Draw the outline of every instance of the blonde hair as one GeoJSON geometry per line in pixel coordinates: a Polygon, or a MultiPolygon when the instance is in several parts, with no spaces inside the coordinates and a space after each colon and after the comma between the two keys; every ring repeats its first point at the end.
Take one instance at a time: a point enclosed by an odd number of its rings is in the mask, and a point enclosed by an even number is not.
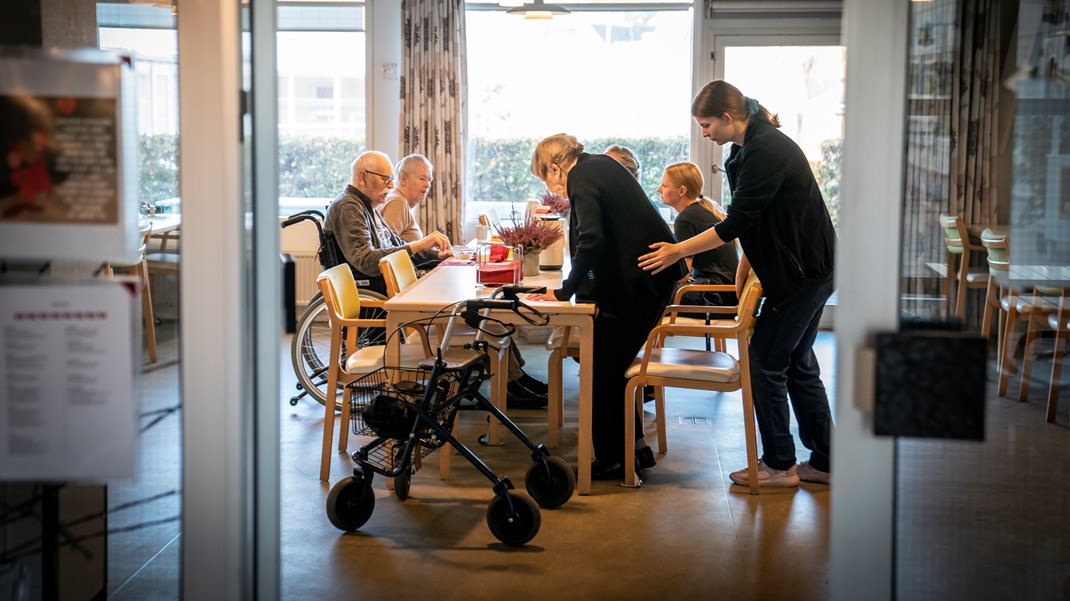
{"type": "Polygon", "coordinates": [[[573,135],[561,133],[545,138],[539,142],[534,152],[530,168],[531,173],[538,178],[545,181],[549,167],[554,164],[561,165],[567,164],[578,158],[585,148],[573,135]]]}
{"type": "Polygon", "coordinates": [[[780,127],[779,118],[756,100],[743,95],[738,88],[722,80],[716,80],[705,85],[694,99],[692,105],[692,116],[696,118],[710,118],[719,117],[725,113],[729,114],[738,121],[748,123],[752,116],[767,122],[775,127],[780,127]]]}
{"type": "Polygon", "coordinates": [[[719,205],[702,194],[704,179],[698,166],[691,162],[684,161],[672,164],[665,168],[665,176],[672,185],[686,188],[685,198],[696,199],[703,208],[711,212],[721,220],[725,219],[726,213],[719,205]]]}
{"type": "Polygon", "coordinates": [[[610,156],[616,160],[629,170],[638,180],[640,176],[641,164],[637,156],[630,148],[623,146],[614,144],[607,147],[602,153],[610,156]]]}

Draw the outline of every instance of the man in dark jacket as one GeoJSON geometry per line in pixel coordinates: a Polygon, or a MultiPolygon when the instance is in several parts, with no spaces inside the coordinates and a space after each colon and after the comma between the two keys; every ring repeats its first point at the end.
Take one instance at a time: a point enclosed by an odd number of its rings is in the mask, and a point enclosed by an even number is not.
{"type": "Polygon", "coordinates": [[[560,289],[532,297],[537,300],[568,300],[583,287],[590,286],[588,294],[599,309],[594,324],[593,440],[596,460],[592,468],[592,479],[622,479],[624,461],[636,461],[642,468],[655,465],[654,453],[642,439],[640,420],[636,420],[636,458],[623,458],[624,416],[622,406],[626,384],[625,372],[645,342],[669,301],[675,284],[686,273],[682,261],[654,276],[637,267],[637,258],[654,243],[675,241],[673,235],[637,181],[625,167],[609,156],[588,154],[573,136],[559,134],[545,139],[537,146],[531,172],[548,184],[550,191],[568,196],[570,203],[574,245],[570,274],[560,289]]]}
{"type": "MultiPolygon", "coordinates": [[[[749,262],[767,295],[750,344],[751,381],[763,451],[758,471],[760,486],[793,487],[801,480],[829,484],[830,473],[831,412],[813,347],[825,302],[834,290],[833,279],[835,232],[817,184],[804,154],[792,140],[778,130],[779,120],[755,100],[744,97],[735,87],[720,80],[706,85],[693,102],[692,114],[705,136],[719,144],[734,143],[725,169],[733,195],[726,219],[712,229],[679,244],[654,244],[655,251],[640,257],[640,266],[658,273],[669,261],[717,247],[738,237],[745,255],[737,275],[737,292],[741,292],[749,262]],[[796,466],[795,444],[790,431],[789,394],[803,445],[812,451],[810,460],[796,466]]],[[[733,482],[744,486],[750,482],[745,468],[730,475],[733,482]]]]}

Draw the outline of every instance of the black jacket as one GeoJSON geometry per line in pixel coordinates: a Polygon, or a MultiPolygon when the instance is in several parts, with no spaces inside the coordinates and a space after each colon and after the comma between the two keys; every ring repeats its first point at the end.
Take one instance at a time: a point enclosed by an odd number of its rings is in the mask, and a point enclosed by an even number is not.
{"type": "Polygon", "coordinates": [[[570,275],[556,294],[558,299],[565,300],[573,296],[590,271],[593,276],[593,289],[590,293],[602,314],[613,317],[630,315],[639,307],[660,302],[670,294],[675,282],[686,274],[682,260],[654,276],[638,267],[638,256],[650,252],[650,244],[658,241],[675,242],[672,233],[635,178],[612,157],[583,153],[568,174],[567,188],[573,226],[576,230],[571,238],[574,247],[570,275]]]}
{"type": "Polygon", "coordinates": [[[734,145],[725,166],[732,194],[726,219],[715,227],[719,237],[727,243],[738,237],[743,250],[761,283],[769,302],[776,306],[801,289],[833,278],[835,238],[834,227],[806,157],[798,146],[777,128],[763,121],[753,120],[746,131],[743,146],[734,145]]]}

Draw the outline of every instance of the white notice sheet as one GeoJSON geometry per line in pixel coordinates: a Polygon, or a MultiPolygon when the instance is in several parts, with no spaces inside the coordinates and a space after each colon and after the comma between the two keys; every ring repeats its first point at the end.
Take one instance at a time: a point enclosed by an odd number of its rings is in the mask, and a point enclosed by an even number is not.
{"type": "Polygon", "coordinates": [[[135,365],[135,313],[136,285],[130,282],[94,281],[82,283],[48,283],[0,286],[0,480],[64,481],[69,480],[103,481],[134,476],[137,423],[134,381],[135,365]]]}

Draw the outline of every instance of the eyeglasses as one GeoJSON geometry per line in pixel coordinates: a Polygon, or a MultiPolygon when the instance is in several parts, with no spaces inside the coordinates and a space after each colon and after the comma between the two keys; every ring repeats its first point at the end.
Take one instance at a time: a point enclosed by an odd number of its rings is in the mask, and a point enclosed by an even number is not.
{"type": "Polygon", "coordinates": [[[384,184],[388,184],[395,180],[394,176],[390,176],[368,170],[365,170],[365,172],[383,178],[384,184]]]}

